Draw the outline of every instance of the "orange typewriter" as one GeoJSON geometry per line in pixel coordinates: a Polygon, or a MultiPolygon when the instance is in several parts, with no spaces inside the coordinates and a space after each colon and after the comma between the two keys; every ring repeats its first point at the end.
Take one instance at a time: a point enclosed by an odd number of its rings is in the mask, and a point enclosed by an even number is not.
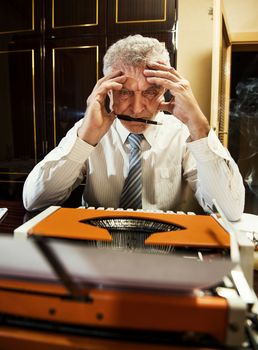
{"type": "Polygon", "coordinates": [[[255,323],[258,316],[252,311],[256,301],[255,295],[246,281],[238,262],[231,259],[232,242],[229,234],[213,216],[136,211],[51,207],[15,230],[15,238],[2,237],[0,245],[0,312],[1,316],[0,343],[5,345],[4,349],[12,349],[19,345],[19,349],[83,349],[170,349],[240,347],[255,342],[255,323]],[[30,239],[17,239],[21,237],[30,239]]]}

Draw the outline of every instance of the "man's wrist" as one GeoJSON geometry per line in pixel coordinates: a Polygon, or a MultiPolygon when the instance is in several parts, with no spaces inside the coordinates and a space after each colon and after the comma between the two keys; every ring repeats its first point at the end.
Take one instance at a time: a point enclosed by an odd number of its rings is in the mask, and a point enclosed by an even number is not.
{"type": "Polygon", "coordinates": [[[205,116],[202,116],[199,120],[194,122],[192,121],[186,124],[188,128],[192,141],[207,137],[209,133],[210,129],[210,125],[209,125],[208,121],[205,116]]]}
{"type": "Polygon", "coordinates": [[[80,139],[90,145],[94,147],[98,144],[99,140],[98,137],[96,137],[94,132],[86,132],[81,130],[81,128],[79,128],[77,134],[80,139]]]}
{"type": "Polygon", "coordinates": [[[194,141],[199,140],[199,139],[208,137],[209,131],[210,131],[210,127],[209,126],[205,128],[190,129],[192,130],[189,129],[191,140],[194,141]]]}

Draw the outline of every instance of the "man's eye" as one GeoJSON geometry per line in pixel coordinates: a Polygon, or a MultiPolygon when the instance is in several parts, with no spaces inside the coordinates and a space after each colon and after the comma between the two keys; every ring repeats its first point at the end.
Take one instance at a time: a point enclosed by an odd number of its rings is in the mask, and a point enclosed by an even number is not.
{"type": "Polygon", "coordinates": [[[147,90],[142,92],[142,95],[145,97],[154,97],[158,95],[159,91],[154,89],[150,90],[147,90]]]}
{"type": "Polygon", "coordinates": [[[124,97],[129,96],[131,95],[131,91],[125,89],[121,89],[119,92],[120,95],[124,97]]]}

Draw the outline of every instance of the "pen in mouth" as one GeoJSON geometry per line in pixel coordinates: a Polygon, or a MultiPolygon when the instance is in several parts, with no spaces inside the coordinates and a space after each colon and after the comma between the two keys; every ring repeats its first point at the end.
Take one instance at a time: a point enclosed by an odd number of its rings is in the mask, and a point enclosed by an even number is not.
{"type": "Polygon", "coordinates": [[[147,124],[158,125],[162,125],[162,123],[152,120],[149,120],[141,118],[134,118],[127,115],[117,115],[117,117],[118,119],[132,122],[138,122],[147,124]]]}

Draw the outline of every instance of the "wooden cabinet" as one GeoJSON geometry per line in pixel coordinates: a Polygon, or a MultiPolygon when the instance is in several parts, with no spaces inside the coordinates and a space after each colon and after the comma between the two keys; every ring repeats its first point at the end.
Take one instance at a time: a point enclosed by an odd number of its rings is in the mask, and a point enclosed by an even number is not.
{"type": "Polygon", "coordinates": [[[1,0],[0,5],[0,162],[0,199],[21,199],[22,186],[27,175],[34,165],[44,157],[60,140],[73,125],[85,112],[87,98],[96,82],[102,75],[102,60],[108,46],[115,41],[130,34],[138,33],[155,37],[167,44],[171,57],[171,63],[175,65],[176,11],[176,0],[11,0],[1,0]]]}
{"type": "Polygon", "coordinates": [[[108,16],[107,27],[108,33],[124,33],[128,35],[132,32],[139,33],[150,33],[170,31],[175,29],[174,26],[176,22],[176,7],[175,0],[108,0],[108,16]]]}
{"type": "Polygon", "coordinates": [[[81,37],[79,38],[56,38],[47,42],[45,50],[46,54],[45,82],[46,86],[46,120],[48,127],[46,133],[46,144],[45,153],[53,148],[73,125],[77,121],[83,117],[86,106],[86,100],[99,77],[100,77],[102,64],[100,61],[104,55],[105,49],[104,40],[99,40],[98,37],[91,37],[87,38],[81,37]]]}

